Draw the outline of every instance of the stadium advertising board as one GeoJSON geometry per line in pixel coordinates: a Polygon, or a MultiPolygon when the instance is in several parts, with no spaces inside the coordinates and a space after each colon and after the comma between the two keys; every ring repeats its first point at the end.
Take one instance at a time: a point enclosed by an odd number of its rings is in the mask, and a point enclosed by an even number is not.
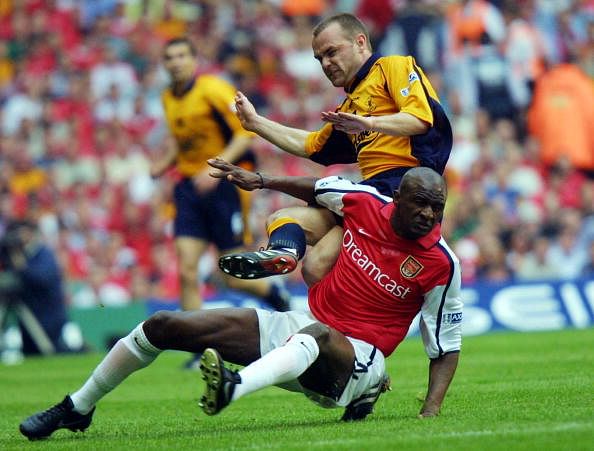
{"type": "MultiPolygon", "coordinates": [[[[556,330],[567,328],[584,328],[594,326],[594,280],[573,280],[571,281],[550,281],[523,283],[483,283],[464,286],[462,290],[464,309],[462,322],[464,335],[477,335],[498,330],[509,330],[526,332],[533,331],[556,330]]],[[[231,291],[221,291],[206,300],[204,308],[211,308],[235,306],[242,307],[264,307],[257,299],[249,297],[242,293],[231,291]]],[[[288,287],[292,294],[292,309],[307,310],[307,298],[305,285],[294,284],[288,287]]],[[[408,335],[418,335],[418,321],[415,320],[408,335]]],[[[152,304],[148,310],[154,311],[165,306],[152,304]]],[[[460,320],[445,317],[444,321],[460,320]]]]}
{"type": "Polygon", "coordinates": [[[463,330],[466,335],[477,335],[493,330],[536,331],[564,329],[570,327],[580,328],[591,327],[594,323],[594,280],[576,280],[574,281],[542,282],[507,284],[479,284],[463,288],[464,311],[463,330]]]}

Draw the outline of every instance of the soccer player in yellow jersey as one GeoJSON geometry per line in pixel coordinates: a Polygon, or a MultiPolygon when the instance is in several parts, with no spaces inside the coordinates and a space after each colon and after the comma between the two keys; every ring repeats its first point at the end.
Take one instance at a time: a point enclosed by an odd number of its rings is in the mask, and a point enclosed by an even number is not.
{"type": "MultiPolygon", "coordinates": [[[[174,197],[176,212],[174,223],[175,246],[178,259],[181,290],[181,307],[185,310],[193,310],[201,307],[197,273],[199,260],[211,243],[215,244],[220,252],[236,252],[242,249],[245,231],[239,192],[235,186],[225,181],[221,182],[208,176],[207,160],[218,155],[235,162],[244,160],[254,135],[243,129],[234,111],[235,88],[222,78],[212,75],[196,75],[197,67],[195,47],[189,39],[182,37],[166,42],[163,55],[165,67],[170,74],[171,86],[163,92],[162,97],[167,124],[173,139],[165,154],[151,165],[151,176],[158,177],[175,164],[182,178],[175,186],[174,197]]],[[[287,294],[278,286],[267,281],[246,281],[225,276],[225,281],[230,288],[246,291],[262,298],[268,304],[277,310],[288,310],[287,294]]]]}
{"type": "MultiPolygon", "coordinates": [[[[238,116],[244,128],[254,132],[289,153],[327,165],[339,163],[358,163],[364,180],[359,183],[374,186],[381,194],[392,196],[405,172],[415,166],[427,166],[442,174],[452,148],[452,133],[450,124],[429,81],[411,56],[382,56],[372,51],[367,29],[359,19],[350,14],[338,14],[322,21],[314,28],[312,45],[315,58],[319,61],[325,74],[334,86],[344,88],[346,97],[336,111],[320,113],[325,125],[318,131],[312,132],[286,126],[260,116],[246,97],[239,91],[235,98],[238,116]]],[[[274,212],[268,219],[269,246],[265,251],[225,255],[219,261],[221,270],[236,277],[253,279],[291,271],[304,255],[306,244],[316,245],[308,251],[301,270],[307,284],[312,285],[328,272],[338,256],[343,232],[335,217],[325,209],[302,207],[292,207],[274,212]]]]}

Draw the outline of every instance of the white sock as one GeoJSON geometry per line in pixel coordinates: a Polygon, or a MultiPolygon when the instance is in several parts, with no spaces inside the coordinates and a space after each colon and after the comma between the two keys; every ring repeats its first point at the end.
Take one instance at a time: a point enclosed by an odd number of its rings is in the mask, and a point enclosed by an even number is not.
{"type": "Polygon", "coordinates": [[[268,386],[283,383],[295,379],[308,369],[319,356],[319,347],[314,337],[306,334],[294,334],[284,346],[275,349],[268,353],[239,372],[242,382],[236,385],[233,393],[232,400],[236,400],[243,396],[268,386]]]}
{"type": "Polygon", "coordinates": [[[95,369],[92,374],[82,387],[70,396],[74,405],[74,410],[82,414],[88,413],[100,399],[112,390],[134,371],[146,367],[158,356],[161,351],[149,342],[144,333],[141,323],[128,335],[117,342],[95,369]]]}

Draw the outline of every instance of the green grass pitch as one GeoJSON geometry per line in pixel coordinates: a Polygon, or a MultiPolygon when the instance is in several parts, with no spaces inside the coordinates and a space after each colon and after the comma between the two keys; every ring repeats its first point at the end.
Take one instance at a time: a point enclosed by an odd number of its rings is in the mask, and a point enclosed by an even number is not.
{"type": "Polygon", "coordinates": [[[64,394],[78,388],[101,358],[100,354],[29,359],[20,366],[0,366],[0,450],[42,449],[46,450],[193,449],[216,450],[494,450],[594,450],[594,328],[584,330],[535,333],[501,333],[465,338],[457,374],[438,418],[422,420],[416,418],[427,377],[427,361],[418,338],[407,339],[388,361],[394,389],[380,398],[374,414],[364,422],[344,424],[337,421],[343,411],[320,409],[301,395],[269,388],[241,399],[215,417],[206,417],[196,405],[203,386],[199,373],[180,370],[187,354],[172,352],[163,354],[154,364],[132,376],[100,402],[91,426],[84,434],[61,430],[47,440],[29,443],[18,431],[18,424],[26,416],[61,400],[64,394]]]}

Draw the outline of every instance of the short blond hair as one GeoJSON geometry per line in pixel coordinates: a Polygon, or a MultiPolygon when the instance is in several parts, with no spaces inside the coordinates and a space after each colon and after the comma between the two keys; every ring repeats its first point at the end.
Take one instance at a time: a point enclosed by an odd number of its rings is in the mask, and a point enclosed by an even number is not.
{"type": "Polygon", "coordinates": [[[358,34],[363,34],[366,38],[368,49],[372,50],[369,34],[366,26],[354,15],[347,13],[341,13],[324,19],[313,28],[313,37],[316,37],[331,24],[338,23],[343,31],[344,31],[346,36],[350,38],[355,38],[358,34]]]}

